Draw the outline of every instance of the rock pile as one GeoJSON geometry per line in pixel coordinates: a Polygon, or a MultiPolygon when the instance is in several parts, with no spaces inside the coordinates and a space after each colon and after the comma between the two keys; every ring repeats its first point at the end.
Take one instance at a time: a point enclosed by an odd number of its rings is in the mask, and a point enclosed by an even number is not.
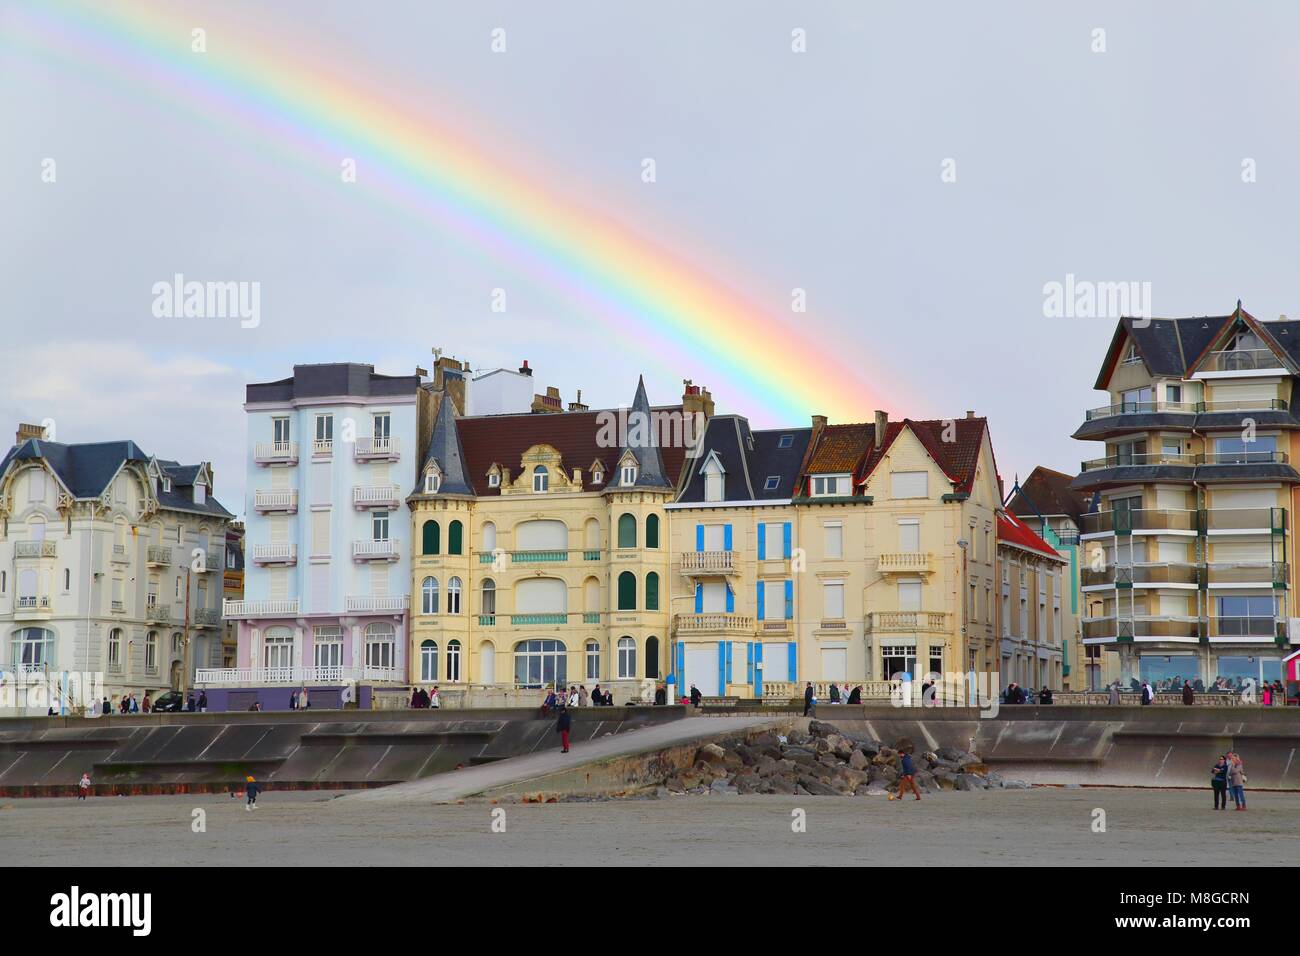
{"type": "Polygon", "coordinates": [[[827,796],[860,795],[886,796],[897,791],[901,751],[913,752],[916,784],[924,792],[944,790],[1027,789],[1024,781],[1006,780],[986,767],[977,755],[950,748],[917,754],[911,740],[900,739],[890,746],[875,740],[849,738],[829,724],[813,720],[807,734],[797,730],[783,736],[769,730],[707,744],[699,749],[692,767],[669,776],[663,786],[669,793],[772,794],[827,796]]]}

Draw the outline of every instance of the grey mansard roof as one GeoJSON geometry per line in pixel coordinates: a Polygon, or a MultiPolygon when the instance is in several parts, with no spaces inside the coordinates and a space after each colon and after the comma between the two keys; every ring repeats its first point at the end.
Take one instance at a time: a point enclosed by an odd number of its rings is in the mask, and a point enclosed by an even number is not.
{"type": "Polygon", "coordinates": [[[809,427],[753,431],[743,415],[716,415],[710,419],[694,456],[687,460],[682,490],[676,501],[684,503],[701,503],[705,501],[703,467],[711,455],[716,457],[724,472],[723,501],[742,501],[787,500],[793,497],[801,466],[812,432],[809,427]],[[775,488],[767,488],[769,477],[775,479],[775,488]]]}
{"type": "Polygon", "coordinates": [[[438,495],[475,495],[474,490],[466,476],[464,455],[458,431],[454,403],[448,394],[444,393],[440,397],[438,411],[425,460],[418,479],[416,494],[423,493],[423,476],[430,463],[436,463],[441,475],[438,495]]]}

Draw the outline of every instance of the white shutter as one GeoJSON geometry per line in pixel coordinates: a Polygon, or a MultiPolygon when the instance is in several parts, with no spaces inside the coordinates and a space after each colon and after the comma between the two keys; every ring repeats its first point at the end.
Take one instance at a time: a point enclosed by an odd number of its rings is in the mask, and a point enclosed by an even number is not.
{"type": "Polygon", "coordinates": [[[1272,489],[1241,488],[1243,489],[1214,489],[1211,493],[1210,509],[1219,510],[1257,508],[1269,508],[1277,506],[1277,491],[1272,489]]]}
{"type": "Polygon", "coordinates": [[[895,472],[891,474],[891,494],[893,498],[928,498],[928,472],[920,471],[913,472],[895,472]]]}
{"type": "Polygon", "coordinates": [[[561,521],[549,520],[535,520],[521,523],[515,530],[515,550],[523,551],[546,550],[567,550],[568,546],[567,526],[561,521]]]}
{"type": "Polygon", "coordinates": [[[921,581],[899,581],[898,586],[898,606],[900,611],[921,611],[921,581]]]}
{"type": "Polygon", "coordinates": [[[522,614],[561,613],[567,611],[567,586],[563,580],[550,578],[521,579],[515,586],[515,613],[522,614]]]}
{"type": "Polygon", "coordinates": [[[327,556],[331,554],[331,520],[331,512],[325,511],[316,511],[311,513],[312,538],[311,549],[311,554],[315,556],[327,556]]]}

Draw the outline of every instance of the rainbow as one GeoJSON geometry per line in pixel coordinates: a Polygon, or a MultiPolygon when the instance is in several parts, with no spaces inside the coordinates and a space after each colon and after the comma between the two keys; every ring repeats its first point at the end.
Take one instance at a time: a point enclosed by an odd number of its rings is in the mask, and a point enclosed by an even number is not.
{"type": "Polygon", "coordinates": [[[757,307],[683,255],[658,246],[598,209],[584,208],[562,178],[505,166],[498,131],[486,136],[465,120],[430,119],[427,108],[399,103],[391,93],[376,94],[362,85],[363,70],[338,67],[338,55],[312,57],[299,33],[272,45],[267,22],[233,25],[219,22],[220,12],[203,12],[211,50],[201,55],[190,51],[192,23],[137,0],[90,4],[81,0],[46,0],[41,5],[10,7],[0,47],[21,54],[55,57],[103,83],[125,83],[129,90],[172,98],[202,122],[234,124],[321,177],[321,169],[336,177],[343,157],[362,157],[356,185],[400,212],[449,230],[487,255],[506,260],[561,295],[642,357],[657,356],[665,367],[706,369],[709,386],[727,410],[749,411],[773,424],[802,424],[815,412],[837,421],[869,419],[872,408],[890,408],[863,369],[846,365],[834,346],[801,327],[803,316],[783,308],[757,307]]]}

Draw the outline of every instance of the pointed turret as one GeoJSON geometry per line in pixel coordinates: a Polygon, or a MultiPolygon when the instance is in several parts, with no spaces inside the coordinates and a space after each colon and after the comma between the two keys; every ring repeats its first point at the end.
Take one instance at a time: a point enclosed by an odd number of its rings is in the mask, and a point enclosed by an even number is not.
{"type": "Polygon", "coordinates": [[[465,460],[456,425],[455,403],[445,391],[441,396],[438,411],[424,464],[421,473],[420,493],[425,491],[424,477],[432,470],[438,475],[437,494],[456,495],[473,495],[474,491],[465,476],[465,460]]]}
{"type": "Polygon", "coordinates": [[[644,377],[640,376],[632,407],[627,416],[626,441],[619,458],[619,485],[624,485],[621,469],[634,462],[636,470],[636,479],[629,484],[638,487],[647,487],[671,489],[673,485],[666,477],[658,445],[658,436],[644,384],[644,377]]]}

